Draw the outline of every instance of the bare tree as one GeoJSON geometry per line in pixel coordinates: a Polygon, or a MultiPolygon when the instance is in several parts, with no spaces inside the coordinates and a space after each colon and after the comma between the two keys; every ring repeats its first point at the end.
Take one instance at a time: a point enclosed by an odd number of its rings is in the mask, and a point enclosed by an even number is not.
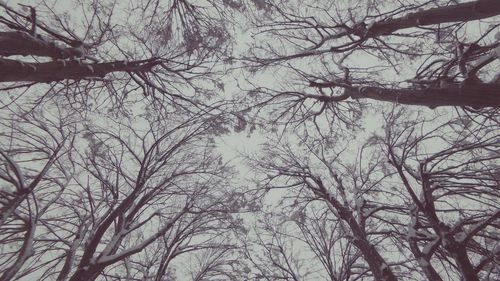
{"type": "Polygon", "coordinates": [[[264,68],[270,69],[269,74],[274,76],[279,83],[258,83],[247,94],[254,96],[258,106],[268,105],[277,119],[301,122],[305,119],[315,119],[320,115],[326,115],[330,121],[334,119],[349,123],[355,122],[367,101],[376,101],[429,107],[450,106],[483,108],[500,106],[498,62],[499,47],[498,18],[500,7],[498,1],[479,0],[475,1],[367,1],[253,1],[255,9],[251,10],[254,41],[245,59],[249,68],[256,76],[255,81],[259,80],[264,68]]]}
{"type": "Polygon", "coordinates": [[[50,0],[41,0],[36,6],[0,4],[0,86],[5,95],[0,101],[0,280],[155,280],[367,280],[495,280],[500,278],[498,234],[499,222],[498,110],[500,106],[498,62],[500,1],[496,0],[468,1],[310,1],[224,0],[76,1],[71,9],[50,0]],[[251,183],[232,180],[237,173],[224,161],[216,139],[223,134],[261,129],[268,141],[247,160],[251,183]],[[248,34],[252,41],[240,64],[233,67],[232,45],[240,52],[248,34]],[[249,90],[231,97],[236,85],[249,90]],[[224,75],[235,70],[235,82],[224,75]]]}
{"type": "MultiPolygon", "coordinates": [[[[157,240],[164,237],[165,241],[164,247],[172,258],[192,246],[189,241],[199,235],[206,234],[220,227],[217,213],[223,210],[220,187],[223,183],[225,166],[210,151],[210,145],[202,142],[211,126],[194,119],[169,128],[163,127],[160,120],[149,121],[145,134],[135,133],[133,128],[125,126],[114,132],[90,130],[87,136],[90,146],[84,157],[84,169],[92,178],[78,182],[87,198],[81,198],[85,203],[87,215],[91,215],[89,229],[83,242],[84,246],[74,264],[75,268],[69,280],[93,280],[110,266],[115,265],[111,272],[117,270],[115,264],[143,250],[157,240]],[[92,186],[100,186],[96,191],[92,186]]],[[[168,259],[161,268],[158,277],[163,275],[168,259]]]]}
{"type": "Polygon", "coordinates": [[[386,116],[387,124],[385,135],[381,140],[389,162],[408,196],[410,220],[408,227],[408,242],[413,253],[429,280],[445,280],[457,278],[455,273],[465,280],[489,280],[498,278],[498,266],[494,261],[498,251],[495,231],[500,221],[500,210],[497,205],[500,195],[498,189],[499,180],[498,176],[499,168],[497,164],[499,156],[498,149],[498,123],[484,118],[458,118],[440,123],[427,121],[425,117],[418,117],[411,121],[407,121],[404,111],[398,109],[386,116]],[[445,279],[439,275],[436,267],[446,267],[445,279]]]}
{"type": "Polygon", "coordinates": [[[48,242],[40,233],[39,228],[44,222],[54,203],[59,200],[68,187],[74,173],[71,152],[76,132],[78,128],[76,119],[59,107],[49,103],[40,106],[36,111],[25,112],[17,108],[3,112],[0,121],[1,130],[0,137],[1,141],[0,154],[1,158],[0,179],[1,184],[0,197],[0,241],[1,247],[0,280],[13,280],[16,275],[24,275],[35,270],[38,265],[23,270],[23,267],[27,261],[38,254],[39,249],[44,249],[48,242]]]}
{"type": "Polygon", "coordinates": [[[400,197],[388,202],[383,200],[391,193],[384,185],[388,176],[381,169],[380,163],[382,159],[380,154],[365,145],[355,154],[354,161],[343,160],[351,157],[349,152],[342,152],[332,138],[326,140],[319,138],[312,140],[302,139],[299,144],[294,142],[277,145],[267,145],[262,157],[251,161],[253,168],[268,176],[259,183],[264,192],[270,192],[275,189],[285,189],[284,197],[290,210],[285,211],[289,214],[293,211],[307,218],[300,225],[301,231],[309,246],[319,252],[319,240],[323,241],[323,249],[329,249],[323,237],[317,237],[325,234],[318,230],[313,231],[317,214],[304,211],[309,206],[321,207],[324,216],[330,217],[329,229],[323,230],[330,234],[332,243],[337,245],[340,251],[347,251],[341,263],[345,268],[328,268],[333,262],[324,256],[319,258],[327,270],[330,279],[349,278],[353,280],[371,278],[378,280],[397,280],[407,275],[411,276],[416,264],[409,254],[408,248],[398,242],[402,235],[398,229],[405,225],[399,220],[404,219],[406,210],[404,203],[400,197]],[[344,246],[350,244],[348,252],[344,246]],[[371,153],[372,157],[364,158],[371,153]],[[399,253],[391,256],[391,252],[399,253]],[[330,271],[337,270],[337,274],[330,271]]]}
{"type": "Polygon", "coordinates": [[[89,94],[96,100],[98,94],[103,92],[120,104],[130,94],[182,103],[188,101],[195,104],[208,97],[209,84],[215,89],[219,89],[222,84],[214,74],[221,72],[221,67],[215,67],[229,49],[229,34],[226,28],[226,21],[230,20],[229,6],[223,5],[223,1],[215,0],[191,2],[184,0],[160,1],[139,1],[130,6],[123,2],[111,0],[103,2],[76,1],[74,10],[53,1],[43,1],[35,7],[29,6],[14,7],[2,2],[0,6],[4,13],[0,19],[0,82],[15,82],[2,84],[9,90],[28,88],[43,83],[51,83],[45,95],[82,95],[85,100],[89,94]],[[197,81],[203,81],[203,86],[197,81]]]}
{"type": "Polygon", "coordinates": [[[258,184],[263,192],[271,198],[282,198],[263,221],[256,237],[267,235],[268,239],[261,239],[257,244],[265,250],[266,255],[257,255],[261,250],[249,248],[248,253],[255,270],[268,273],[266,277],[279,276],[293,280],[309,280],[299,267],[286,267],[286,260],[301,260],[292,252],[291,241],[296,241],[295,245],[302,243],[302,254],[310,248],[322,263],[331,280],[355,280],[369,277],[378,280],[452,280],[461,278],[465,280],[496,279],[499,273],[495,260],[498,256],[497,233],[500,211],[495,204],[498,200],[498,123],[493,119],[482,116],[464,117],[453,113],[428,117],[420,112],[412,113],[399,107],[385,115],[384,130],[364,142],[356,154],[352,155],[356,144],[348,141],[344,149],[340,149],[347,140],[341,136],[308,136],[294,141],[282,139],[283,144],[267,144],[261,156],[250,161],[254,169],[265,175],[258,184]],[[342,270],[335,268],[331,259],[325,257],[329,247],[349,243],[353,249],[343,255],[342,265],[348,266],[342,270]],[[287,274],[276,275],[276,270],[270,270],[275,263],[288,269],[287,274]],[[300,231],[289,225],[292,220],[300,231]],[[310,210],[320,210],[321,217],[310,210]],[[327,224],[325,217],[332,217],[327,224]],[[287,259],[279,261],[279,255],[287,259]],[[366,270],[360,274],[359,268],[366,270]]]}
{"type": "Polygon", "coordinates": [[[214,151],[213,137],[219,132],[214,125],[214,118],[206,118],[204,114],[188,117],[173,112],[167,125],[158,116],[147,114],[117,122],[103,115],[79,119],[72,115],[65,116],[60,108],[61,115],[44,118],[42,112],[50,115],[55,111],[47,106],[7,118],[3,118],[2,147],[3,170],[1,176],[6,186],[2,188],[2,218],[1,235],[3,251],[0,259],[2,267],[1,280],[15,280],[23,277],[44,280],[92,280],[105,278],[134,278],[138,280],[164,280],[169,274],[171,261],[181,255],[189,255],[201,250],[218,252],[219,258],[199,265],[203,276],[226,270],[222,261],[227,260],[233,248],[229,240],[222,238],[233,229],[231,209],[225,197],[232,193],[226,189],[231,172],[214,151]]]}
{"type": "Polygon", "coordinates": [[[359,252],[349,240],[343,234],[339,220],[323,205],[310,202],[303,205],[286,207],[282,205],[278,206],[270,212],[262,215],[254,229],[254,233],[250,234],[243,246],[248,260],[247,273],[259,280],[352,280],[361,279],[369,271],[363,263],[359,252]]]}

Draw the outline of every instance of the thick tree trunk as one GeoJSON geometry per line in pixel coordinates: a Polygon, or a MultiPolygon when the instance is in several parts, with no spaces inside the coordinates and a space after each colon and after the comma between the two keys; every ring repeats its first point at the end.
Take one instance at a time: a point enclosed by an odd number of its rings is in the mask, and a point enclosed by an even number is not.
{"type": "Polygon", "coordinates": [[[432,25],[441,23],[458,22],[463,22],[475,20],[492,17],[500,14],[500,0],[479,0],[475,1],[442,7],[440,7],[411,13],[403,17],[388,20],[375,23],[366,30],[369,37],[376,37],[382,35],[389,34],[398,30],[414,27],[432,25]]]}
{"type": "Polygon", "coordinates": [[[339,212],[342,219],[347,222],[354,236],[353,240],[353,244],[360,250],[364,258],[368,264],[373,274],[374,280],[381,281],[397,281],[396,277],[383,258],[374,247],[367,238],[364,232],[356,221],[353,215],[348,209],[342,208],[339,212]]]}
{"type": "Polygon", "coordinates": [[[104,268],[96,265],[88,265],[84,267],[79,267],[76,272],[72,275],[69,281],[91,281],[96,280],[96,279],[100,274],[103,269],[104,268]]]}
{"type": "Polygon", "coordinates": [[[486,84],[463,85],[453,85],[443,88],[415,89],[389,89],[374,87],[363,87],[348,89],[347,93],[351,98],[358,99],[370,99],[410,105],[421,105],[433,108],[440,106],[468,106],[481,108],[486,107],[500,107],[500,84],[486,84]]]}
{"type": "Polygon", "coordinates": [[[125,62],[127,61],[120,61],[101,63],[84,63],[77,60],[61,60],[42,63],[31,63],[14,60],[0,58],[0,82],[51,82],[69,79],[79,80],[89,78],[104,77],[106,74],[114,72],[127,72],[148,71],[154,66],[160,63],[160,61],[153,59],[141,61],[125,62]]]}
{"type": "Polygon", "coordinates": [[[354,235],[353,243],[361,252],[364,258],[368,264],[375,280],[380,281],[396,281],[398,280],[383,258],[378,252],[372,244],[364,237],[358,237],[354,235]]]}
{"type": "Polygon", "coordinates": [[[17,31],[13,31],[11,32],[0,32],[0,56],[8,56],[19,55],[26,56],[30,55],[35,56],[41,56],[50,57],[56,59],[64,59],[72,57],[81,57],[84,51],[73,47],[68,48],[61,46],[54,41],[46,40],[39,36],[29,34],[25,32],[17,31]]]}
{"type": "Polygon", "coordinates": [[[453,237],[450,237],[443,242],[444,248],[449,252],[456,262],[457,266],[461,273],[464,281],[478,281],[480,280],[468,256],[466,248],[462,243],[458,243],[454,241],[453,237]]]}

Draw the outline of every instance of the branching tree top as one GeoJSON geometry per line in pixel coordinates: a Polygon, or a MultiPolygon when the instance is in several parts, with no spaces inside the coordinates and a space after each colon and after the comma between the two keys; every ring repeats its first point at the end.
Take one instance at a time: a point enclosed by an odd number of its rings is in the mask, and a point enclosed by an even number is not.
{"type": "Polygon", "coordinates": [[[247,63],[256,70],[264,68],[272,69],[284,78],[282,84],[258,88],[251,93],[260,93],[260,101],[264,104],[280,104],[287,108],[281,112],[288,111],[288,115],[296,114],[298,119],[314,117],[326,111],[341,120],[343,113],[356,112],[360,103],[372,100],[433,108],[444,106],[483,108],[498,108],[500,104],[499,68],[500,42],[499,18],[500,12],[500,2],[493,0],[473,1],[360,1],[355,4],[349,1],[253,1],[258,4],[253,12],[253,35],[255,39],[246,58],[247,63]]]}
{"type": "Polygon", "coordinates": [[[96,3],[81,1],[62,6],[45,1],[36,6],[0,4],[2,12],[0,19],[0,82],[16,82],[2,84],[3,89],[11,89],[29,87],[43,83],[54,85],[72,85],[74,91],[78,91],[79,87],[106,87],[108,94],[118,100],[123,100],[130,91],[148,97],[158,98],[162,97],[169,101],[198,103],[209,96],[207,84],[212,84],[214,88],[221,87],[216,75],[223,70],[219,64],[220,57],[230,49],[230,36],[225,25],[231,19],[228,8],[215,1],[199,1],[195,3],[177,1],[138,1],[132,4],[115,1],[96,3]],[[201,80],[205,83],[205,87],[200,87],[201,80]]]}
{"type": "Polygon", "coordinates": [[[127,1],[113,0],[35,1],[0,1],[0,222],[0,281],[22,280],[63,281],[140,280],[145,281],[180,280],[409,281],[500,280],[500,165],[500,0],[316,0],[149,0],[127,1]],[[233,145],[244,152],[234,159],[233,145]]]}

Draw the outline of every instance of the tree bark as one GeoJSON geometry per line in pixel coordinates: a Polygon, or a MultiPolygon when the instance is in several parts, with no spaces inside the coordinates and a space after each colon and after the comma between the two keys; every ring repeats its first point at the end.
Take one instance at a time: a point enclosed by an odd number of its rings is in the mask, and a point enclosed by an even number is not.
{"type": "Polygon", "coordinates": [[[50,82],[59,81],[67,79],[82,80],[80,79],[103,77],[107,74],[114,72],[129,72],[148,71],[153,67],[161,62],[155,59],[129,62],[123,61],[118,61],[102,63],[86,63],[76,60],[61,60],[42,63],[31,63],[14,60],[0,58],[0,82],[50,82]]]}
{"type": "Polygon", "coordinates": [[[461,273],[464,281],[478,281],[480,280],[469,258],[467,253],[466,246],[461,243],[457,243],[454,239],[451,234],[449,234],[444,238],[446,242],[443,243],[444,248],[449,252],[456,262],[457,266],[461,273]]]}
{"type": "Polygon", "coordinates": [[[371,27],[366,30],[368,37],[377,37],[377,36],[390,34],[395,31],[408,28],[453,22],[464,22],[492,17],[500,14],[500,1],[496,0],[480,0],[442,7],[439,7],[408,14],[402,17],[374,23],[371,27]]]}
{"type": "Polygon", "coordinates": [[[104,268],[103,266],[95,265],[87,265],[84,270],[83,268],[78,268],[76,271],[69,280],[70,281],[92,281],[96,279],[104,268]]]}
{"type": "Polygon", "coordinates": [[[78,48],[69,47],[71,48],[62,47],[54,41],[46,40],[39,36],[29,34],[25,32],[17,31],[13,31],[11,32],[0,32],[0,56],[9,56],[18,55],[27,56],[29,55],[50,57],[56,59],[64,59],[72,57],[82,57],[83,51],[78,48]]]}
{"type": "Polygon", "coordinates": [[[435,108],[441,106],[467,106],[480,108],[489,107],[500,108],[500,84],[483,84],[465,85],[454,85],[444,88],[414,89],[388,89],[376,87],[359,87],[346,90],[347,95],[354,99],[369,99],[411,105],[427,106],[431,108],[435,108]]]}

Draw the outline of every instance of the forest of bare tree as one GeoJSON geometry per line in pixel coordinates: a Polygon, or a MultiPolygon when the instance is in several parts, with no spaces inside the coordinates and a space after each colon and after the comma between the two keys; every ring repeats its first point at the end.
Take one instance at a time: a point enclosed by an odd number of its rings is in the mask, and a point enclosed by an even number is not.
{"type": "Polygon", "coordinates": [[[222,280],[437,281],[500,281],[500,0],[129,0],[32,0],[0,0],[0,280],[85,281],[89,280],[194,281],[222,280]]]}

